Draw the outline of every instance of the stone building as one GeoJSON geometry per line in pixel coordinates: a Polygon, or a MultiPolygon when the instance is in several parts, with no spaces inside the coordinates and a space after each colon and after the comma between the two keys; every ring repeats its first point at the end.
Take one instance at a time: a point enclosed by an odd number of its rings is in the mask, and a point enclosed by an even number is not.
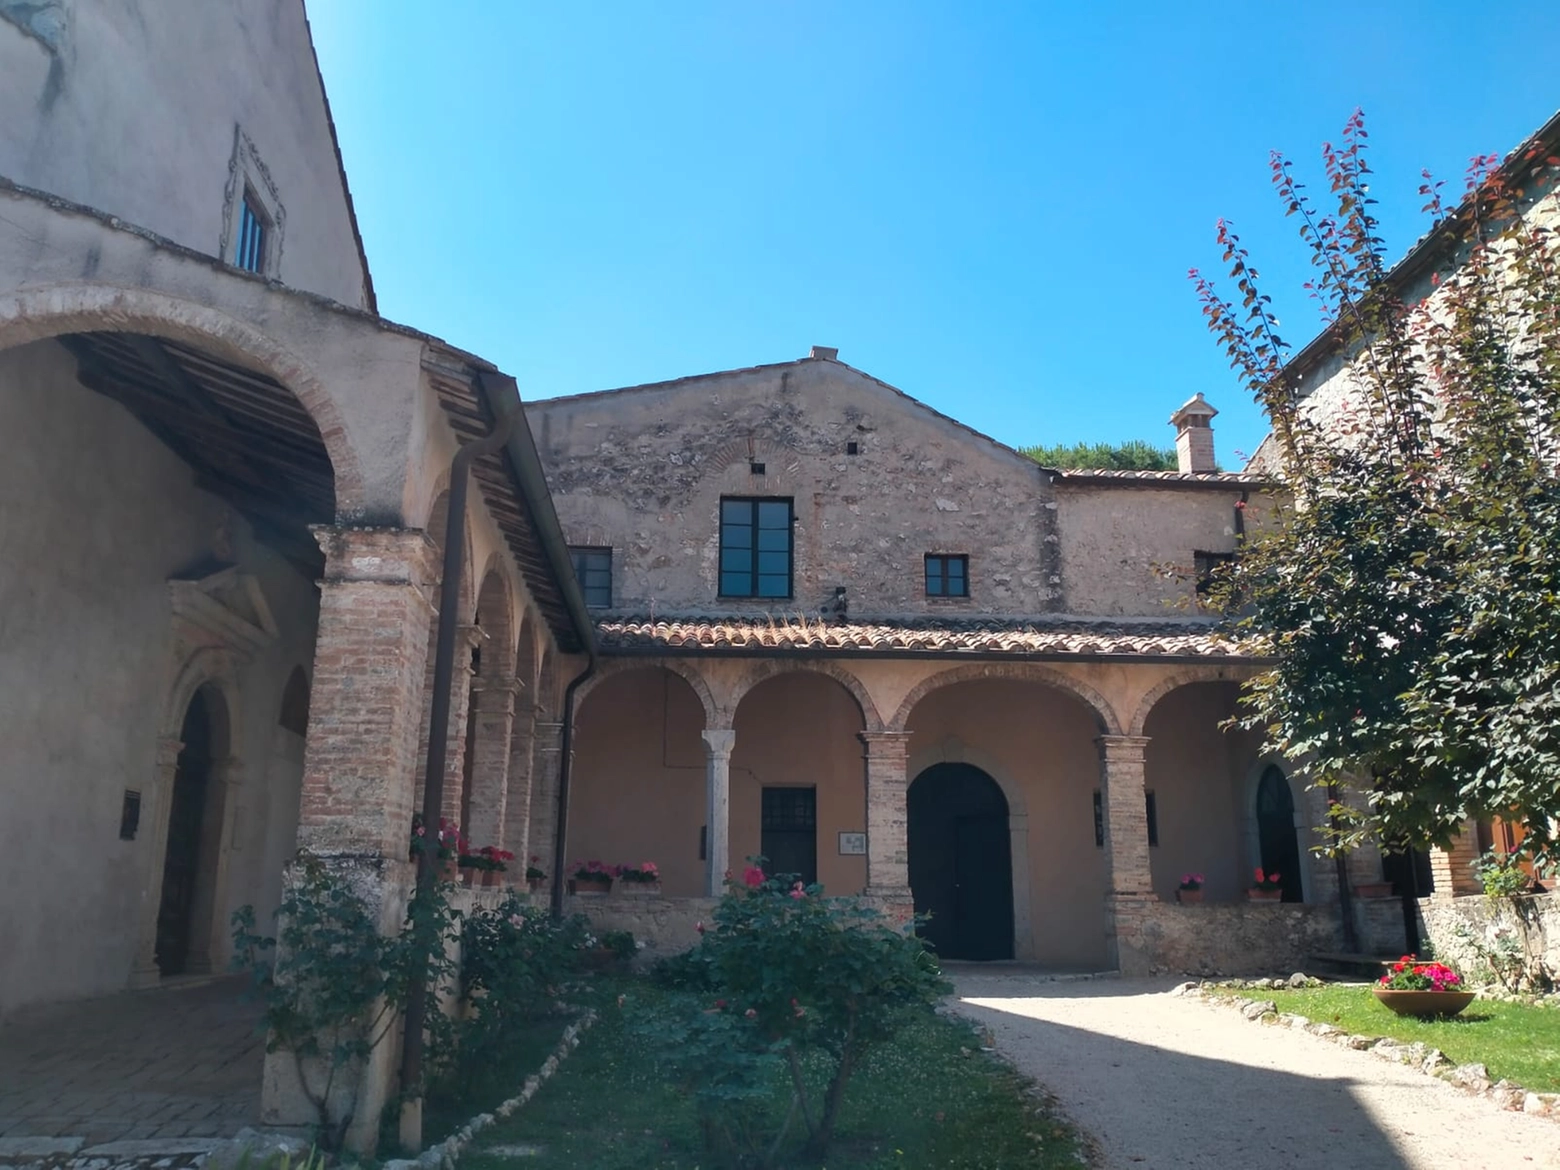
{"type": "MultiPolygon", "coordinates": [[[[526,841],[533,769],[555,768],[561,657],[589,648],[593,636],[512,380],[481,359],[378,316],[300,0],[168,0],[138,5],[0,1],[0,508],[0,794],[6,806],[7,846],[0,854],[0,1016],[36,1003],[189,980],[227,968],[230,911],[253,903],[263,924],[278,900],[285,862],[299,843],[359,877],[389,926],[398,921],[410,878],[407,836],[428,736],[430,639],[440,608],[457,607],[464,667],[455,674],[445,806],[483,844],[526,841]],[[507,417],[517,421],[504,447],[474,464],[459,588],[443,588],[446,494],[454,452],[507,417]]],[[[392,1053],[378,1053],[364,1083],[353,1144],[371,1149],[392,1053]]],[[[267,1120],[296,1120],[295,1103],[268,1079],[267,1120]]]]}
{"type": "Polygon", "coordinates": [[[814,347],[807,359],[527,405],[528,415],[596,625],[601,663],[578,690],[565,860],[655,861],[663,872],[663,903],[613,897],[590,912],[676,947],[728,872],[756,854],[833,892],[864,893],[892,909],[931,911],[928,933],[946,957],[1019,959],[1074,970],[1251,966],[1334,945],[1336,872],[1308,855],[1315,800],[1246,734],[1222,729],[1254,664],[1215,636],[1196,599],[1197,575],[1231,554],[1242,525],[1261,516],[1263,480],[1214,470],[1210,408],[1199,395],[1175,414],[1183,470],[1166,473],[1059,472],[1047,469],[814,347]],[[1281,871],[1290,908],[1247,907],[1244,894],[1256,865],[1281,871]],[[1185,872],[1203,873],[1205,905],[1193,915],[1174,903],[1185,872]]]}

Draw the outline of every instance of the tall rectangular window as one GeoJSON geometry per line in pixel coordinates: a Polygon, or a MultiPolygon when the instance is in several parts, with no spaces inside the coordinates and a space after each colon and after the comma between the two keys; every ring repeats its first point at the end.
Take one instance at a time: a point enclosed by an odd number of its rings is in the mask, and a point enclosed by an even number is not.
{"type": "Polygon", "coordinates": [[[724,597],[751,598],[791,598],[793,591],[793,501],[789,498],[723,498],[721,502],[720,560],[720,595],[724,597]]]}
{"type": "Polygon", "coordinates": [[[590,607],[605,608],[612,606],[611,570],[612,566],[612,549],[608,547],[571,546],[569,550],[575,574],[581,585],[586,605],[590,607]]]}
{"type": "Polygon", "coordinates": [[[765,867],[771,874],[793,876],[809,885],[817,881],[816,787],[773,787],[765,786],[761,792],[761,850],[768,863],[765,867]]]}
{"type": "Polygon", "coordinates": [[[262,273],[264,269],[266,238],[266,220],[257,207],[253,196],[247,190],[242,201],[235,266],[256,273],[262,273]]]}
{"type": "Polygon", "coordinates": [[[925,589],[927,597],[969,597],[968,555],[926,554],[925,559],[925,589]]]}

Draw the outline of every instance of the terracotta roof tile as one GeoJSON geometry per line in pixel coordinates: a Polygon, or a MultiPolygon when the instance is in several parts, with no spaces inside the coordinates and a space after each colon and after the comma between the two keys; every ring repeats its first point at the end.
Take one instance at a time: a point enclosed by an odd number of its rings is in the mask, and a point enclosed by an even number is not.
{"type": "Polygon", "coordinates": [[[1034,622],[994,620],[835,623],[799,615],[736,615],[687,617],[610,617],[597,622],[598,644],[606,654],[664,653],[759,653],[777,651],[904,654],[917,652],[990,657],[1157,657],[1230,659],[1251,658],[1248,648],[1203,623],[1034,622]]]}
{"type": "Polygon", "coordinates": [[[1255,487],[1272,485],[1273,479],[1256,474],[1243,472],[1186,472],[1166,470],[1066,469],[1055,472],[1057,481],[1061,483],[1100,480],[1181,484],[1202,484],[1255,487]]]}

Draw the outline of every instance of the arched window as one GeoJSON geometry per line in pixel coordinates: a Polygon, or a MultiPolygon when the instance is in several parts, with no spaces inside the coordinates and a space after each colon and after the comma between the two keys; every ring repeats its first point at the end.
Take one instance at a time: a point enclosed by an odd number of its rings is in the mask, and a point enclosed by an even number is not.
{"type": "Polygon", "coordinates": [[[1271,764],[1263,772],[1258,785],[1255,810],[1260,855],[1259,864],[1266,874],[1280,874],[1284,902],[1303,902],[1300,853],[1295,825],[1295,807],[1290,785],[1282,769],[1271,764]]]}

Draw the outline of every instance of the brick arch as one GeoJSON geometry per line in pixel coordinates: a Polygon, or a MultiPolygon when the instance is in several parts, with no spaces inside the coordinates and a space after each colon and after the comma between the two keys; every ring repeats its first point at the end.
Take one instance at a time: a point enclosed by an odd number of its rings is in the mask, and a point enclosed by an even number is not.
{"type": "Polygon", "coordinates": [[[1126,733],[1133,736],[1142,736],[1149,716],[1157,703],[1171,692],[1187,685],[1209,682],[1243,682],[1250,674],[1250,670],[1230,664],[1223,664],[1215,666],[1195,666],[1171,674],[1147,692],[1139,702],[1135,710],[1126,733]]]}
{"type": "Polygon", "coordinates": [[[533,705],[537,702],[537,688],[542,652],[538,639],[538,628],[542,618],[528,607],[523,614],[514,649],[515,675],[523,689],[523,700],[533,705]]]}
{"type": "Polygon", "coordinates": [[[290,392],[314,421],[333,470],[337,520],[361,519],[367,512],[367,491],[361,461],[337,405],[310,365],[288,348],[254,328],[203,304],[150,291],[93,285],[68,285],[42,288],[0,296],[0,350],[78,332],[135,333],[177,341],[271,377],[290,392]]]}
{"type": "MultiPolygon", "coordinates": [[[[436,550],[432,562],[436,567],[436,575],[433,583],[432,596],[441,606],[443,591],[443,560],[447,522],[448,502],[448,490],[442,490],[435,497],[427,515],[424,531],[436,550]]],[[[463,564],[457,614],[458,620],[467,624],[474,617],[477,601],[477,586],[474,571],[473,535],[470,513],[464,517],[465,535],[463,549],[463,564]]],[[[438,623],[436,617],[434,623],[435,630],[438,623]]]]}
{"type": "Polygon", "coordinates": [[[916,706],[933,692],[959,683],[994,679],[1040,683],[1065,692],[1080,700],[1093,712],[1104,734],[1121,735],[1119,717],[1111,704],[1095,689],[1063,672],[1041,663],[988,663],[964,665],[940,672],[924,680],[911,690],[901,703],[888,727],[891,731],[903,731],[916,706]]]}
{"type": "MultiPolygon", "coordinates": [[[[762,683],[781,674],[802,672],[820,674],[833,679],[852,695],[861,710],[865,731],[871,733],[885,730],[875,702],[864,684],[854,673],[834,663],[825,660],[769,660],[758,663],[744,675],[735,688],[727,710],[722,713],[729,720],[733,719],[742,702],[751,691],[762,683]]],[[[729,721],[722,726],[732,725],[729,721]]]]}
{"type": "Polygon", "coordinates": [[[730,725],[720,722],[723,713],[716,703],[707,681],[697,669],[689,664],[674,658],[648,659],[611,659],[602,664],[591,678],[580,686],[575,699],[577,708],[582,705],[590,693],[602,682],[618,675],[636,670],[663,669],[680,677],[689,684],[698,698],[703,709],[706,729],[730,725]]]}
{"type": "Polygon", "coordinates": [[[488,679],[506,679],[514,677],[516,640],[513,616],[513,589],[499,554],[495,553],[490,558],[481,578],[474,615],[483,618],[482,629],[489,637],[482,658],[482,676],[488,679]]]}

